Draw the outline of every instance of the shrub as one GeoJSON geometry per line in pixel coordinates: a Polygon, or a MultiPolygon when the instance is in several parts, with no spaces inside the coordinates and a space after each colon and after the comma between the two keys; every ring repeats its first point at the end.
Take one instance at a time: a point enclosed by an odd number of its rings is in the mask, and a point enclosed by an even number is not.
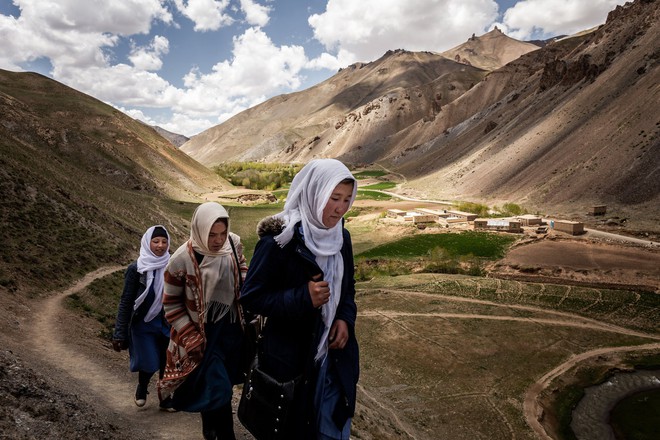
{"type": "Polygon", "coordinates": [[[489,207],[485,205],[480,204],[471,202],[462,202],[457,204],[457,209],[461,211],[468,212],[476,214],[480,217],[487,217],[489,213],[489,207]]]}
{"type": "Polygon", "coordinates": [[[247,162],[229,162],[215,166],[214,170],[217,174],[229,181],[234,185],[243,186],[250,189],[273,190],[284,187],[290,183],[297,172],[301,169],[301,165],[269,163],[247,162]]]}
{"type": "Polygon", "coordinates": [[[509,216],[516,216],[521,215],[527,213],[525,209],[518,205],[514,203],[505,203],[501,209],[500,211],[502,215],[509,216]]]}

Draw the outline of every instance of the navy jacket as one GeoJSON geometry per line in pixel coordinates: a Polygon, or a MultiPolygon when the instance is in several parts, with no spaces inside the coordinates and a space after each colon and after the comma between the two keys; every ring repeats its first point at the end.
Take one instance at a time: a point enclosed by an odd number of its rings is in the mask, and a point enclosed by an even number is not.
{"type": "MultiPolygon", "coordinates": [[[[306,372],[305,385],[293,407],[298,409],[295,431],[290,433],[290,438],[309,438],[310,433],[315,432],[312,400],[315,388],[317,368],[313,360],[323,329],[320,310],[313,307],[307,285],[312,278],[322,272],[310,250],[306,247],[297,227],[293,239],[282,249],[273,238],[284,229],[281,220],[270,217],[263,220],[258,227],[260,239],[255,248],[240,298],[241,303],[248,312],[262,315],[267,318],[258,350],[260,367],[280,381],[288,381],[306,372]],[[304,425],[310,430],[305,433],[297,430],[304,425]]],[[[328,359],[336,368],[344,396],[332,415],[339,427],[355,413],[356,387],[359,375],[359,352],[355,332],[356,315],[354,269],[351,238],[347,230],[343,229],[343,246],[341,250],[344,266],[341,296],[335,319],[343,319],[348,325],[349,337],[344,349],[328,351],[328,359]]]]}
{"type": "Polygon", "coordinates": [[[132,323],[139,319],[144,319],[155,298],[152,285],[149,293],[138,309],[134,310],[135,301],[144,291],[146,287],[146,274],[140,274],[137,270],[137,261],[133,261],[126,269],[124,275],[124,287],[120,298],[113,336],[113,339],[118,340],[127,341],[130,337],[129,329],[132,323]]]}

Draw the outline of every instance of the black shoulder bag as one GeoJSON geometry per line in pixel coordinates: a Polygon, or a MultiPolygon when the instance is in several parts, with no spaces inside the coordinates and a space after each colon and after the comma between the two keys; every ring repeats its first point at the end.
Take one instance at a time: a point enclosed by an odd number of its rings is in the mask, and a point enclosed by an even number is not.
{"type": "Polygon", "coordinates": [[[245,428],[258,440],[274,440],[283,439],[283,430],[286,426],[291,413],[294,397],[299,386],[310,372],[310,363],[309,358],[313,352],[315,337],[312,337],[312,342],[308,356],[308,360],[304,373],[287,382],[280,382],[259,368],[259,354],[255,355],[244,384],[237,412],[238,419],[245,428]]]}
{"type": "MultiPolygon", "coordinates": [[[[245,376],[251,367],[257,352],[257,342],[264,324],[265,320],[259,315],[254,316],[243,309],[242,305],[238,301],[237,305],[239,315],[244,333],[244,340],[242,368],[245,376]]],[[[235,245],[230,235],[228,237],[234,255],[239,272],[239,289],[242,290],[243,286],[243,278],[240,272],[240,262],[235,245]]]]}

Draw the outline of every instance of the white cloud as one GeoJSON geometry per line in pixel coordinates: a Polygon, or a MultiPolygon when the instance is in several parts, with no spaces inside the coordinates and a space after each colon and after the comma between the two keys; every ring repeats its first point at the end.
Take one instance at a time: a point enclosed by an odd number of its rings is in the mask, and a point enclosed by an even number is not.
{"type": "Polygon", "coordinates": [[[151,124],[153,125],[157,125],[164,129],[174,133],[187,135],[188,137],[201,132],[221,122],[215,118],[193,118],[188,115],[179,113],[175,113],[167,122],[151,124]]]}
{"type": "Polygon", "coordinates": [[[337,55],[332,55],[326,52],[311,60],[307,63],[306,68],[314,70],[319,70],[323,69],[336,70],[347,67],[356,61],[355,55],[352,53],[344,49],[339,49],[337,55]]]}
{"type": "Polygon", "coordinates": [[[246,30],[244,34],[234,38],[233,59],[220,62],[213,66],[211,73],[203,74],[196,70],[191,70],[185,79],[186,92],[184,97],[176,105],[177,109],[189,111],[214,111],[232,115],[238,107],[242,109],[260,102],[278,92],[294,90],[301,85],[300,72],[307,62],[303,47],[299,46],[276,46],[261,29],[253,27],[246,30]]]}
{"type": "Polygon", "coordinates": [[[235,20],[225,12],[229,5],[229,0],[175,0],[175,5],[180,12],[195,23],[194,28],[197,31],[212,31],[220,29],[221,27],[231,25],[235,20]]]}
{"type": "Polygon", "coordinates": [[[4,42],[0,47],[0,67],[20,70],[21,63],[32,61],[39,58],[48,58],[54,66],[75,66],[82,68],[89,66],[104,66],[109,62],[107,53],[103,48],[112,48],[117,44],[120,35],[130,35],[148,32],[153,21],[157,19],[169,24],[172,19],[171,14],[163,8],[159,0],[127,0],[119,2],[93,2],[85,0],[14,0],[15,5],[21,9],[20,17],[0,16],[0,40],[4,42]]]}
{"type": "Polygon", "coordinates": [[[156,35],[151,44],[147,47],[134,47],[129,55],[129,59],[136,69],[150,71],[156,71],[161,69],[163,62],[162,64],[161,56],[169,52],[169,43],[168,39],[162,36],[156,35]]]}
{"type": "Polygon", "coordinates": [[[625,3],[625,0],[593,0],[589,1],[577,0],[522,0],[505,12],[502,23],[497,25],[511,37],[522,40],[537,38],[547,38],[558,35],[570,35],[604,23],[608,13],[618,5],[625,3]]]}
{"type": "Polygon", "coordinates": [[[39,31],[38,25],[61,32],[75,31],[83,34],[100,32],[123,35],[130,35],[140,33],[148,33],[152,20],[156,19],[169,23],[172,19],[171,15],[159,0],[88,1],[82,0],[14,0],[14,4],[21,8],[21,17],[36,25],[33,31],[39,31]]]}
{"type": "Polygon", "coordinates": [[[253,0],[240,0],[241,7],[246,16],[246,19],[249,25],[263,27],[267,25],[270,19],[269,15],[271,8],[267,6],[264,6],[254,2],[253,0]]]}
{"type": "Polygon", "coordinates": [[[473,33],[482,34],[497,17],[497,4],[491,0],[378,0],[328,0],[326,12],[309,16],[309,24],[314,30],[314,36],[330,53],[343,53],[342,58],[350,64],[355,61],[371,61],[380,57],[388,50],[394,49],[444,51],[465,41],[473,33]]]}
{"type": "Polygon", "coordinates": [[[119,64],[112,66],[95,67],[91,66],[84,69],[80,69],[73,67],[55,67],[54,76],[60,81],[78,90],[83,91],[103,101],[130,106],[155,107],[165,107],[170,106],[182,96],[182,91],[176,88],[155,73],[139,70],[126,64],[119,64]]]}

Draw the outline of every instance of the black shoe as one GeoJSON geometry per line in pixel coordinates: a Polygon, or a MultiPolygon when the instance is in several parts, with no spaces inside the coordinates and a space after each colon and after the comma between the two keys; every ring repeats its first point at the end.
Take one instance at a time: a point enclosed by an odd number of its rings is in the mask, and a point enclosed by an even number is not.
{"type": "Polygon", "coordinates": [[[147,386],[143,386],[140,384],[137,385],[134,401],[135,403],[138,407],[143,407],[146,403],[147,396],[148,392],[147,390],[147,386]]]}
{"type": "Polygon", "coordinates": [[[218,435],[214,425],[213,414],[212,412],[201,412],[202,424],[202,431],[204,440],[218,440],[218,435]]]}
{"type": "Polygon", "coordinates": [[[159,407],[160,410],[170,412],[175,412],[177,411],[173,406],[172,396],[168,396],[168,397],[160,402],[159,407]]]}

